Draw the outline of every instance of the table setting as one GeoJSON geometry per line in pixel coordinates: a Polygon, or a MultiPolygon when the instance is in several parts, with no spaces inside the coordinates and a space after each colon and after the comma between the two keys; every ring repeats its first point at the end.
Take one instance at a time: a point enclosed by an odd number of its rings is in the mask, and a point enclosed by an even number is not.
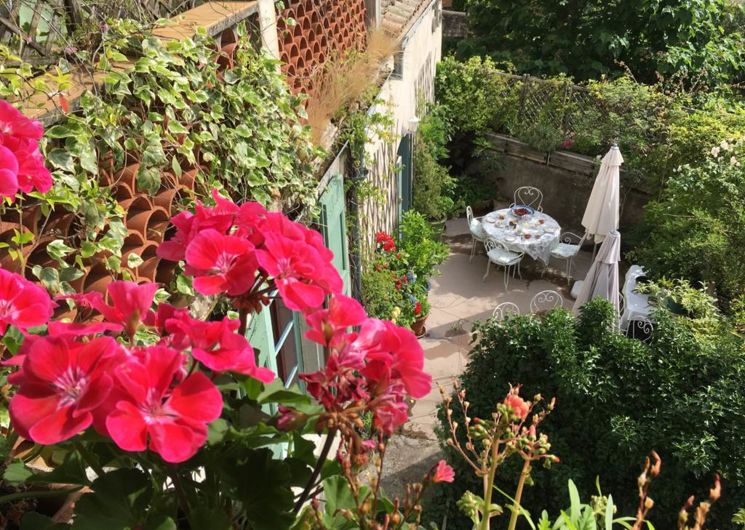
{"type": "Polygon", "coordinates": [[[552,249],[559,243],[561,228],[557,221],[550,216],[525,205],[513,205],[515,206],[494,211],[487,214],[481,219],[483,228],[488,237],[502,244],[509,250],[516,252],[522,252],[548,265],[552,249]]]}

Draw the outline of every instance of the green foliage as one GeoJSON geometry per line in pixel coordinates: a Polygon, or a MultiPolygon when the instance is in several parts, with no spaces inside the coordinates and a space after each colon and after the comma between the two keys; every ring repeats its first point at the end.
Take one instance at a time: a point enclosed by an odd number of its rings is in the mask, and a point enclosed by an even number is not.
{"type": "MultiPolygon", "coordinates": [[[[453,137],[478,146],[484,143],[479,137],[490,131],[512,135],[537,149],[549,152],[561,147],[586,155],[595,156],[603,154],[614,141],[620,144],[625,160],[623,168],[627,182],[637,184],[651,191],[660,189],[678,166],[684,164],[698,165],[703,162],[706,152],[723,140],[742,138],[745,133],[745,107],[735,102],[715,97],[693,99],[687,96],[667,93],[658,85],[642,85],[628,77],[590,81],[579,91],[571,87],[571,79],[561,76],[541,81],[506,76],[492,60],[473,57],[463,63],[449,56],[440,64],[437,77],[437,94],[439,103],[450,110],[453,137]]],[[[484,153],[475,153],[481,159],[484,153]]]]}
{"type": "MultiPolygon", "coordinates": [[[[571,478],[582,491],[591,491],[599,475],[604,491],[612,492],[621,513],[633,513],[637,502],[636,487],[637,464],[654,448],[664,461],[662,474],[654,482],[651,495],[656,502],[650,518],[657,528],[669,528],[685,498],[707,492],[714,471],[722,475],[725,494],[712,510],[711,527],[731,530],[729,521],[745,491],[745,430],[740,419],[745,406],[745,343],[724,326],[713,328],[708,335],[693,331],[686,318],[661,310],[655,314],[655,333],[650,345],[624,337],[613,331],[613,310],[605,301],[596,300],[586,305],[578,319],[559,309],[541,318],[530,316],[511,317],[502,322],[488,321],[476,326],[478,339],[469,355],[470,361],[460,380],[470,403],[469,416],[480,417],[492,410],[494,396],[504,394],[511,384],[523,383],[522,394],[557,396],[557,407],[542,426],[552,444],[552,452],[562,460],[547,473],[536,469],[533,488],[528,488],[523,506],[544,506],[553,514],[563,507],[562,486],[571,478]]],[[[467,523],[454,521],[455,502],[465,490],[479,488],[466,468],[456,468],[456,483],[434,504],[449,507],[453,528],[470,528],[467,523]]],[[[517,470],[506,468],[500,475],[500,489],[513,490],[517,470]]],[[[450,460],[460,466],[456,457],[450,460]]]]}
{"type": "Polygon", "coordinates": [[[429,311],[427,296],[430,286],[430,278],[437,273],[437,267],[447,258],[449,251],[447,245],[439,241],[439,235],[422,214],[410,210],[404,214],[400,229],[400,237],[394,238],[384,233],[378,233],[376,250],[367,270],[362,274],[362,300],[368,313],[377,318],[390,319],[403,326],[411,326],[414,321],[427,315],[429,311]]]}
{"type": "MultiPolygon", "coordinates": [[[[187,170],[198,168],[194,195],[181,191],[181,207],[215,187],[237,201],[252,199],[265,204],[278,203],[287,213],[302,208],[315,209],[313,163],[319,153],[311,146],[308,129],[300,124],[300,101],[291,95],[274,62],[248,44],[236,48],[233,68],[222,72],[215,59],[214,40],[202,31],[192,39],[161,41],[150,35],[149,29],[127,19],[112,21],[95,54],[81,50],[76,58],[98,72],[105,90],[85,93],[79,100],[78,108],[47,129],[42,150],[53,171],[54,187],[47,195],[30,194],[40,202],[44,216],[58,208],[77,214],[80,230],[62,243],[81,252],[74,255],[62,253],[53,256],[64,267],[82,267],[82,260],[102,252],[110,257],[105,264],[117,273],[125,234],[123,220],[125,215],[102,176],[101,167],[118,169],[137,161],[136,185],[153,195],[166,183],[177,181],[187,170]]],[[[17,95],[27,84],[40,93],[66,89],[70,83],[67,63],[62,60],[56,74],[33,78],[34,71],[25,65],[1,69],[0,96],[17,95]]],[[[75,274],[60,271],[60,277],[47,278],[48,283],[59,284],[59,289],[70,290],[63,282],[75,274]]],[[[237,28],[243,40],[248,41],[247,28],[237,28]]],[[[5,61],[13,58],[6,53],[0,53],[5,61]]]]}
{"type": "Polygon", "coordinates": [[[745,529],[745,508],[741,508],[733,517],[733,518],[732,522],[741,526],[739,530],[741,530],[745,529]]]}
{"type": "Polygon", "coordinates": [[[723,141],[721,145],[714,145],[703,163],[696,165],[684,164],[670,177],[660,199],[646,205],[645,230],[647,235],[634,252],[635,256],[645,267],[652,278],[670,277],[686,279],[711,285],[726,309],[731,300],[745,295],[745,257],[743,253],[745,228],[745,143],[733,144],[723,141]]]}
{"type": "Polygon", "coordinates": [[[399,248],[405,257],[409,269],[418,279],[427,280],[437,273],[437,267],[448,257],[449,249],[447,245],[439,240],[439,235],[423,215],[413,211],[408,211],[403,216],[400,229],[399,248]]]}
{"type": "Polygon", "coordinates": [[[414,180],[412,204],[414,209],[431,220],[438,221],[444,220],[453,209],[454,203],[455,179],[449,175],[448,168],[440,163],[448,154],[447,145],[449,138],[449,125],[446,113],[446,108],[438,105],[431,109],[421,121],[414,145],[414,180]]]}
{"type": "Polygon", "coordinates": [[[439,104],[446,107],[453,132],[478,135],[490,129],[494,129],[505,123],[512,123],[511,117],[515,116],[519,105],[519,93],[510,82],[510,76],[500,75],[504,72],[490,58],[472,57],[463,63],[452,57],[446,57],[438,66],[436,85],[436,98],[439,104]]]}
{"type": "Polygon", "coordinates": [[[609,3],[596,0],[578,0],[563,2],[536,0],[521,2],[510,0],[466,0],[465,5],[473,35],[459,42],[457,49],[460,56],[489,55],[498,60],[514,63],[519,71],[544,75],[568,74],[579,79],[590,79],[605,74],[619,74],[628,67],[639,80],[655,83],[657,72],[668,77],[671,83],[698,90],[742,81],[744,60],[742,27],[725,30],[738,17],[742,7],[726,0],[671,1],[655,0],[640,3],[633,0],[615,0],[609,3]]]}
{"type": "MultiPolygon", "coordinates": [[[[634,522],[635,517],[615,517],[617,509],[611,496],[604,496],[599,492],[598,496],[592,496],[590,503],[581,503],[579,491],[571,478],[568,483],[570,502],[570,508],[561,511],[559,515],[552,524],[547,511],[544,510],[541,514],[540,520],[536,523],[531,520],[531,528],[542,530],[609,530],[627,528],[634,522]]],[[[655,530],[650,523],[646,523],[646,527],[650,530],[655,530]]]]}

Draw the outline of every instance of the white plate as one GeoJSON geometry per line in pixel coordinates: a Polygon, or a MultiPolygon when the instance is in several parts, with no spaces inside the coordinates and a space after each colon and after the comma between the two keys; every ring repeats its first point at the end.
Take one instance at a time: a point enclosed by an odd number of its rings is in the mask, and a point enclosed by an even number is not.
{"type": "Polygon", "coordinates": [[[495,222],[497,218],[496,214],[492,213],[488,213],[484,218],[486,220],[491,223],[495,222]]]}

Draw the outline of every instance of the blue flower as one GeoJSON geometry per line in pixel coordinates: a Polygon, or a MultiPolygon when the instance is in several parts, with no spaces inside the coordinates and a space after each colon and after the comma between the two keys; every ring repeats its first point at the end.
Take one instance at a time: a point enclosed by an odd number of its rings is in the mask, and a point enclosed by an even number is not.
{"type": "Polygon", "coordinates": [[[407,274],[407,279],[410,281],[408,282],[412,282],[416,281],[416,275],[411,271],[410,270],[407,274]]]}
{"type": "Polygon", "coordinates": [[[415,296],[411,294],[408,295],[409,300],[413,303],[415,303],[417,300],[415,296]]]}

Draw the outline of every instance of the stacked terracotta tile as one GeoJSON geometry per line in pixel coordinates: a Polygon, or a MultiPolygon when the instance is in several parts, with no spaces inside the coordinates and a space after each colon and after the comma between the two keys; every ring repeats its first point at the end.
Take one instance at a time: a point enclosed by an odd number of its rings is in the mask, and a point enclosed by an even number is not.
{"type": "MultiPolygon", "coordinates": [[[[145,192],[136,185],[136,177],[141,164],[134,158],[130,157],[123,168],[114,168],[111,157],[105,157],[99,162],[100,184],[108,188],[124,210],[127,233],[122,250],[121,267],[130,271],[130,276],[140,283],[151,282],[170,283],[176,268],[176,263],[159,259],[156,254],[157,247],[165,238],[171,217],[179,211],[179,199],[193,196],[196,178],[201,168],[197,166],[184,169],[179,177],[165,171],[161,174],[161,188],[153,195],[145,192]],[[128,262],[131,255],[138,255],[142,261],[137,267],[128,268],[128,262]]],[[[34,265],[55,268],[59,265],[47,254],[47,244],[56,239],[60,239],[73,248],[81,227],[76,222],[75,214],[61,210],[53,213],[45,223],[38,203],[23,207],[22,216],[12,209],[0,217],[0,243],[7,243],[12,249],[17,247],[11,241],[16,234],[34,233],[34,240],[20,248],[26,262],[26,275],[31,279],[35,279],[30,271],[34,265]]],[[[84,275],[71,284],[79,292],[97,291],[105,294],[107,287],[115,278],[104,264],[111,253],[101,252],[84,260],[84,275]]],[[[217,40],[218,49],[215,58],[221,72],[233,66],[235,51],[238,46],[237,35],[229,28],[217,40]]],[[[21,262],[11,258],[6,248],[0,251],[0,267],[20,273],[21,262]]],[[[74,317],[74,312],[64,316],[74,317]]]]}
{"type": "Polygon", "coordinates": [[[278,33],[283,71],[287,77],[289,85],[295,93],[301,92],[312,95],[317,77],[322,70],[325,62],[331,58],[342,57],[352,50],[366,48],[365,5],[364,0],[288,0],[286,9],[278,15],[278,33]],[[294,20],[294,24],[287,21],[294,20]]]}

